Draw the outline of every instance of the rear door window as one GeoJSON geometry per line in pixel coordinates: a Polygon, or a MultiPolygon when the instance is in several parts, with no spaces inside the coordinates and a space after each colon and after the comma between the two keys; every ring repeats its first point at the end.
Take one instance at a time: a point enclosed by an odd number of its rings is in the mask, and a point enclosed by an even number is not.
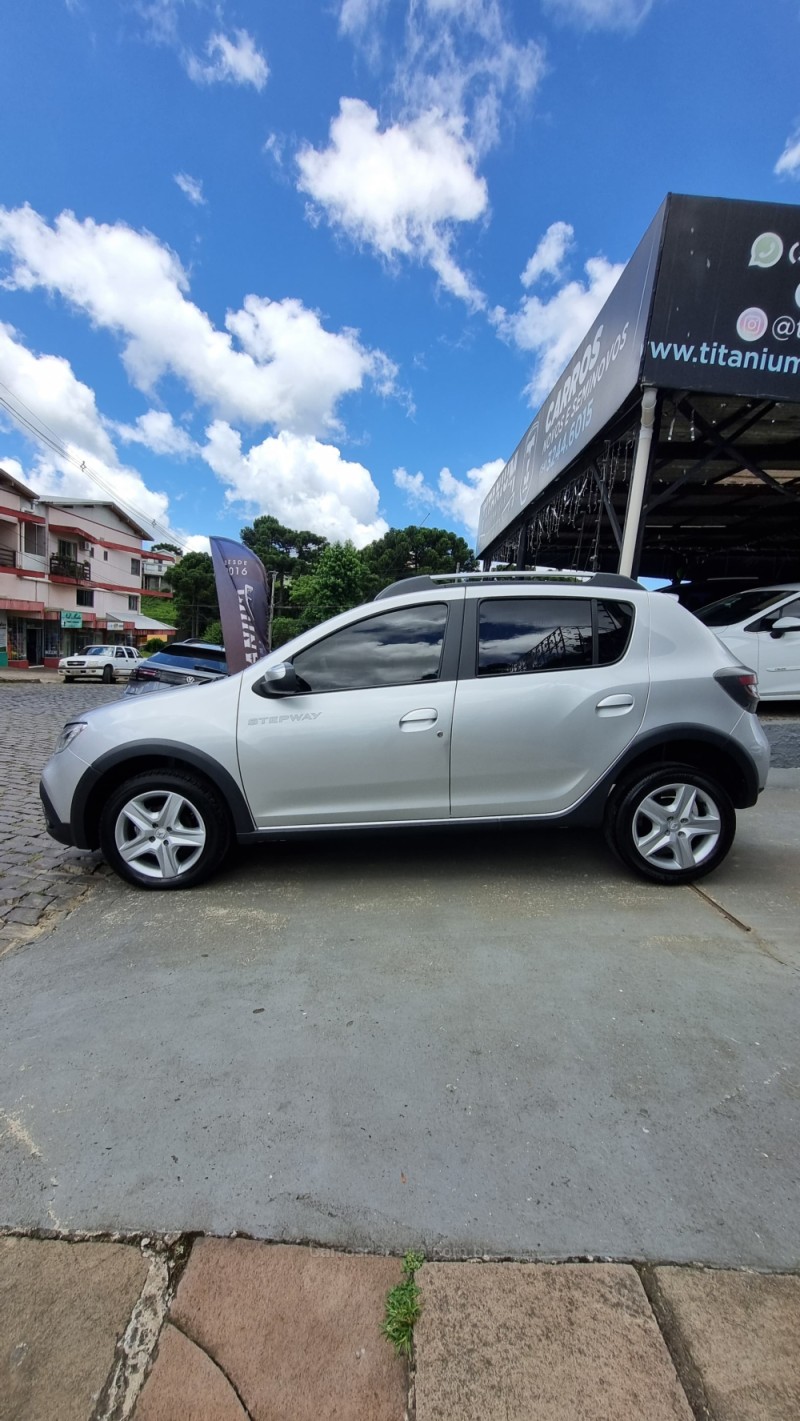
{"type": "Polygon", "coordinates": [[[633,608],[630,604],[587,598],[543,598],[487,599],[480,606],[477,676],[536,673],[610,664],[622,658],[629,640],[633,623],[633,608]]]}

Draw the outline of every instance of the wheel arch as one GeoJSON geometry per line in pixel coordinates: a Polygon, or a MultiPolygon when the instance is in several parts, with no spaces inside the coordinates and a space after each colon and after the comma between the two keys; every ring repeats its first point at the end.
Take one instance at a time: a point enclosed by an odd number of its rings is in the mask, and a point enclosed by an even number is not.
{"type": "Polygon", "coordinates": [[[102,810],[110,795],[126,780],[140,773],[160,770],[184,771],[202,779],[215,791],[228,811],[234,835],[251,834],[255,826],[241,788],[228,770],[210,756],[189,746],[160,741],[134,744],[102,756],[83,776],[74,793],[71,818],[71,829],[75,846],[84,849],[96,849],[99,845],[99,827],[102,810]]]}
{"type": "Polygon", "coordinates": [[[679,763],[693,767],[700,773],[717,781],[728,794],[735,808],[744,808],[755,804],[759,791],[757,769],[745,752],[730,738],[707,728],[687,725],[674,727],[637,741],[617,765],[605,785],[609,791],[623,781],[665,763],[679,763]]]}

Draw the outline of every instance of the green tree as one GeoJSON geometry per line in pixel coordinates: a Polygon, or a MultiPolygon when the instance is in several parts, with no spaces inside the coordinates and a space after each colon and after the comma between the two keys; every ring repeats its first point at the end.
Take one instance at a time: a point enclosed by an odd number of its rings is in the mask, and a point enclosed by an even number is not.
{"type": "Polygon", "coordinates": [[[274,615],[285,616],[291,600],[290,586],[296,578],[306,576],[313,571],[328,543],[325,537],[307,530],[297,530],[286,527],[269,515],[262,515],[241,530],[242,542],[258,556],[267,571],[275,573],[274,615]]]}
{"type": "Polygon", "coordinates": [[[200,639],[205,642],[215,645],[223,645],[222,625],[220,620],[213,620],[207,626],[200,639]]]}
{"type": "Polygon", "coordinates": [[[173,590],[178,636],[200,638],[211,621],[219,620],[220,615],[212,560],[210,554],[198,552],[189,552],[165,574],[165,580],[173,590]]]}
{"type": "Polygon", "coordinates": [[[363,549],[362,556],[370,574],[369,589],[372,593],[396,581],[422,574],[444,574],[459,571],[474,571],[478,563],[465,540],[454,532],[436,528],[412,525],[403,529],[392,529],[382,538],[363,549]]]}
{"type": "Polygon", "coordinates": [[[357,605],[368,595],[369,572],[361,555],[351,542],[330,544],[323,550],[313,572],[296,579],[292,586],[292,599],[301,610],[301,624],[296,627],[296,632],[314,626],[328,618],[357,605]]]}
{"type": "Polygon", "coordinates": [[[171,543],[165,542],[161,542],[153,545],[152,551],[155,552],[160,550],[163,551],[171,552],[180,557],[183,550],[179,547],[171,543]]]}

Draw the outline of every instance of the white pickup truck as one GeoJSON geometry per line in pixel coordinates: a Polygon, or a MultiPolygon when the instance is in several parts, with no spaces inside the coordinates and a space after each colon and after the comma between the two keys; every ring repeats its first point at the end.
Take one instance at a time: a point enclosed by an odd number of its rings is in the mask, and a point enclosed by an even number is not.
{"type": "Polygon", "coordinates": [[[133,647],[122,645],[91,645],[84,648],[82,652],[60,659],[58,669],[62,675],[65,683],[71,682],[78,678],[96,679],[110,684],[119,677],[127,678],[135,667],[141,664],[143,659],[133,647]]]}

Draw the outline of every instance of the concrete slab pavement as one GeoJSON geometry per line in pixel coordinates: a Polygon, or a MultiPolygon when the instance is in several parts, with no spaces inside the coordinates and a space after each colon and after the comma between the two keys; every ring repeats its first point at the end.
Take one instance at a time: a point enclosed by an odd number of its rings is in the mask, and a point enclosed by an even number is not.
{"type": "Polygon", "coordinates": [[[386,1292],[401,1278],[401,1260],[231,1239],[153,1240],[165,1259],[157,1298],[152,1291],[152,1266],[137,1243],[74,1242],[8,1237],[0,1239],[0,1421],[316,1421],[325,1416],[344,1421],[587,1421],[795,1421],[800,1411],[800,1277],[607,1264],[432,1263],[420,1269],[421,1310],[410,1369],[380,1335],[386,1292]]]}

